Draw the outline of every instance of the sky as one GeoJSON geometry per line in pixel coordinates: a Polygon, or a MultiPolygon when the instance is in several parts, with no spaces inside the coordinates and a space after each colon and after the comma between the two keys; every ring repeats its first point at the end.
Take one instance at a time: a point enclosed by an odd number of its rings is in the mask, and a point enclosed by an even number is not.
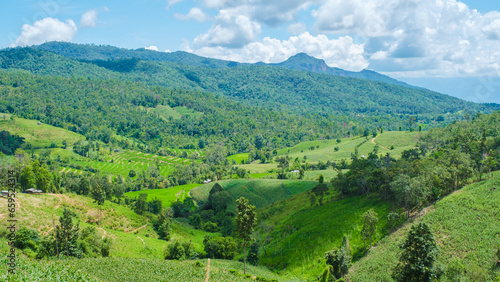
{"type": "Polygon", "coordinates": [[[286,0],[150,0],[115,1],[20,0],[2,2],[0,22],[0,48],[35,45],[48,41],[61,41],[109,45],[131,49],[146,48],[160,52],[187,51],[203,56],[251,63],[261,61],[269,63],[281,62],[301,51],[323,60],[330,66],[355,71],[370,69],[418,86],[425,87],[475,102],[500,102],[500,1],[496,0],[380,0],[312,0],[308,1],[286,0]]]}

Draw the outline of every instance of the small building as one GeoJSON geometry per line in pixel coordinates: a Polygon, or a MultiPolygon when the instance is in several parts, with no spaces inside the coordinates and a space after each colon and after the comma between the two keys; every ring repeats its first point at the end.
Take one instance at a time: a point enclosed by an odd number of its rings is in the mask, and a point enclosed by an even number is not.
{"type": "Polygon", "coordinates": [[[1,191],[1,196],[4,197],[8,197],[9,195],[9,191],[1,191]]]}
{"type": "Polygon", "coordinates": [[[42,194],[43,192],[42,190],[38,190],[34,188],[29,188],[31,189],[27,189],[25,192],[25,193],[30,194],[42,194]]]}
{"type": "Polygon", "coordinates": [[[37,122],[37,125],[41,125],[42,123],[41,122],[37,122]]]}
{"type": "Polygon", "coordinates": [[[211,182],[211,179],[208,179],[202,182],[205,184],[207,184],[211,182]]]}
{"type": "Polygon", "coordinates": [[[293,171],[290,172],[292,173],[299,173],[301,171],[297,170],[293,170],[293,171]]]}

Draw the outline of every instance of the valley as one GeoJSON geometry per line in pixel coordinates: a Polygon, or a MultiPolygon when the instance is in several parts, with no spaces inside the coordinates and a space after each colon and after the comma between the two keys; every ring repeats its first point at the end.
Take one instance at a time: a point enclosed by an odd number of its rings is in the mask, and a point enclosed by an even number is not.
{"type": "MultiPolygon", "coordinates": [[[[494,281],[500,277],[499,232],[500,104],[476,104],[401,83],[371,71],[349,72],[333,68],[320,68],[325,62],[301,53],[280,64],[246,64],[200,57],[186,52],[165,53],[100,46],[53,42],[37,46],[0,49],[0,174],[15,170],[15,214],[19,226],[15,243],[18,273],[7,277],[7,258],[1,258],[0,281],[204,281],[209,258],[211,281],[395,281],[401,245],[414,225],[426,223],[438,249],[432,274],[439,281],[494,281]],[[22,193],[31,187],[44,191],[38,194],[22,193]],[[242,214],[251,219],[245,229],[242,214]]],[[[8,253],[9,231],[3,224],[0,228],[0,250],[8,253]]],[[[0,220],[7,220],[8,196],[0,198],[0,220]]],[[[6,181],[1,181],[2,190],[7,189],[6,181]]]]}

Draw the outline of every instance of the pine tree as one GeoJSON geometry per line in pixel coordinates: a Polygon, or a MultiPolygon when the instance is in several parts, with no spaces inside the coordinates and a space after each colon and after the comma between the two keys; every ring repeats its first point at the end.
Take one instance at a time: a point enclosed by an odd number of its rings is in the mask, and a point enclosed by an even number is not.
{"type": "Polygon", "coordinates": [[[434,264],[437,260],[438,250],[433,234],[427,224],[423,223],[419,223],[418,225],[413,225],[410,230],[404,242],[400,247],[402,251],[400,255],[399,262],[393,272],[393,278],[398,281],[433,281],[439,278],[434,264]]]}

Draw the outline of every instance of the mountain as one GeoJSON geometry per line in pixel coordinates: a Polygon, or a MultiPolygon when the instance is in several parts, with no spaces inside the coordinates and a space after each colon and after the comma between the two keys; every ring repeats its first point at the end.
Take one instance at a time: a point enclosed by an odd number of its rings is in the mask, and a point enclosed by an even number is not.
{"type": "MultiPolygon", "coordinates": [[[[423,89],[412,89],[398,85],[363,79],[330,75],[266,65],[240,65],[236,67],[210,67],[194,66],[195,59],[199,61],[200,57],[186,53],[187,58],[193,59],[191,64],[173,62],[145,60],[130,57],[145,51],[128,51],[114,47],[72,44],[67,46],[77,46],[77,49],[64,49],[69,58],[51,52],[28,48],[5,49],[0,51],[0,67],[7,70],[20,69],[29,71],[37,75],[67,77],[79,77],[101,79],[111,79],[185,90],[209,92],[252,106],[260,107],[276,111],[286,111],[303,114],[314,114],[344,116],[357,117],[389,115],[388,119],[393,119],[392,128],[396,129],[399,125],[403,125],[408,118],[403,115],[418,115],[417,122],[429,124],[436,116],[450,114],[455,115],[464,110],[471,112],[489,112],[500,109],[500,105],[493,104],[489,105],[477,104],[423,89]],[[131,52],[127,58],[108,60],[93,60],[97,54],[101,54],[108,49],[110,54],[131,52]],[[395,122],[394,117],[401,121],[395,122]]],[[[158,52],[150,51],[144,54],[157,55],[158,52]]],[[[215,64],[222,61],[207,59],[215,64]]],[[[159,54],[164,57],[169,54],[159,54]]]]}
{"type": "Polygon", "coordinates": [[[404,86],[410,88],[417,88],[410,85],[370,70],[363,70],[359,72],[355,72],[347,71],[342,69],[329,67],[324,60],[315,58],[305,53],[298,53],[287,60],[283,62],[269,65],[273,65],[289,69],[304,71],[309,71],[319,73],[332,75],[337,76],[357,78],[365,79],[383,82],[393,84],[404,86]]]}
{"type": "Polygon", "coordinates": [[[109,46],[86,44],[85,45],[63,42],[48,42],[43,44],[32,47],[40,50],[49,51],[63,56],[81,60],[111,60],[136,58],[142,60],[162,62],[176,62],[192,66],[215,68],[227,68],[231,67],[255,65],[259,66],[264,65],[273,66],[302,71],[307,71],[337,76],[359,78],[377,81],[404,86],[410,88],[415,87],[376,72],[368,70],[363,70],[360,72],[353,72],[327,66],[324,60],[315,58],[304,53],[299,53],[280,63],[260,63],[252,64],[208,58],[182,51],[170,52],[161,52],[149,50],[142,48],[133,50],[109,46]]]}

